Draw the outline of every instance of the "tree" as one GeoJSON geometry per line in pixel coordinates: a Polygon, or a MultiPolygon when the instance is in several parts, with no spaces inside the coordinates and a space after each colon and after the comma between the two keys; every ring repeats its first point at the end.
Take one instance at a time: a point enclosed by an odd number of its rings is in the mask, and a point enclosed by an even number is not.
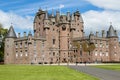
{"type": "Polygon", "coordinates": [[[91,43],[87,41],[83,41],[79,43],[78,41],[74,41],[73,44],[74,47],[76,47],[76,49],[80,49],[80,44],[82,47],[83,51],[88,52],[90,52],[94,50],[95,48],[95,47],[94,43],[91,43]]]}
{"type": "Polygon", "coordinates": [[[8,29],[3,28],[3,26],[4,25],[0,24],[0,37],[2,40],[0,43],[0,62],[2,62],[4,57],[4,45],[5,35],[7,34],[8,30],[8,29]]]}

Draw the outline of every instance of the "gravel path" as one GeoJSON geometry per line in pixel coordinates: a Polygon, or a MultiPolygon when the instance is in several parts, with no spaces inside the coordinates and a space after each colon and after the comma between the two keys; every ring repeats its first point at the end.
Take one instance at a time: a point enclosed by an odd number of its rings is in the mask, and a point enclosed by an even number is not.
{"type": "Polygon", "coordinates": [[[101,69],[93,67],[87,66],[78,66],[73,65],[69,66],[69,67],[78,71],[86,73],[99,78],[101,80],[120,80],[120,71],[116,71],[110,70],[101,69]]]}

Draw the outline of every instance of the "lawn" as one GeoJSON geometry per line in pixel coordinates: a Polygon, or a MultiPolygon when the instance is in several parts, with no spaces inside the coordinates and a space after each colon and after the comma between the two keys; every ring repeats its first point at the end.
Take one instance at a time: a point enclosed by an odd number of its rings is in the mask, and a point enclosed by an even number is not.
{"type": "Polygon", "coordinates": [[[0,80],[99,80],[89,75],[82,73],[76,71],[64,66],[44,66],[28,65],[0,65],[0,80]]]}
{"type": "Polygon", "coordinates": [[[101,68],[111,70],[115,70],[120,71],[120,64],[112,64],[114,65],[110,64],[112,65],[98,65],[94,67],[101,68]]]}

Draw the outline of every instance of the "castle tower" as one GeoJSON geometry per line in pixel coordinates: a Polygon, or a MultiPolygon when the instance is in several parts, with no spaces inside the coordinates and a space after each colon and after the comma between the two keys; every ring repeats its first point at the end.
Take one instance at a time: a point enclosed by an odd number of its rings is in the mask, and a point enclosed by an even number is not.
{"type": "Polygon", "coordinates": [[[44,21],[45,15],[47,15],[45,11],[43,11],[40,9],[36,14],[34,20],[34,28],[33,26],[34,32],[34,37],[41,37],[39,36],[44,37],[45,37],[44,26],[44,21]]]}
{"type": "Polygon", "coordinates": [[[62,15],[60,16],[60,20],[59,24],[60,26],[59,27],[60,33],[59,37],[60,35],[60,62],[63,63],[67,63],[68,61],[68,54],[69,46],[68,48],[69,42],[70,37],[69,39],[70,33],[69,21],[68,17],[69,17],[69,13],[67,13],[68,16],[64,15],[62,15]]]}
{"type": "Polygon", "coordinates": [[[109,30],[107,32],[107,38],[109,38],[109,51],[110,61],[119,61],[120,57],[120,54],[119,51],[120,53],[119,49],[119,45],[118,36],[116,30],[115,31],[112,25],[110,25],[109,30]]]}
{"type": "Polygon", "coordinates": [[[4,63],[7,64],[12,64],[16,61],[14,60],[15,58],[15,46],[14,42],[17,37],[14,30],[12,24],[9,29],[8,33],[5,39],[5,48],[4,59],[4,63]]]}
{"type": "Polygon", "coordinates": [[[79,11],[76,11],[75,13],[73,13],[71,18],[71,29],[75,31],[72,31],[73,34],[72,34],[73,38],[76,38],[76,37],[83,37],[84,36],[84,25],[83,25],[84,22],[83,21],[82,17],[79,11]],[[75,30],[74,29],[75,29],[75,30]]]}

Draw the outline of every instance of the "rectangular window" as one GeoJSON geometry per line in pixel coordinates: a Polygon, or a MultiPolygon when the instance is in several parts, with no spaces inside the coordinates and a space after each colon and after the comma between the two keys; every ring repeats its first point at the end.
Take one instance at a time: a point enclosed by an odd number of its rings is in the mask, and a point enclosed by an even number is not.
{"type": "Polygon", "coordinates": [[[16,48],[18,48],[18,44],[16,43],[15,47],[16,45],[16,48]]]}
{"type": "Polygon", "coordinates": [[[27,50],[25,50],[25,56],[28,56],[27,50]]]}
{"type": "Polygon", "coordinates": [[[22,41],[20,44],[20,48],[22,48],[22,41]]]}
{"type": "Polygon", "coordinates": [[[27,42],[25,42],[25,47],[27,47],[27,42]]]}
{"type": "Polygon", "coordinates": [[[53,43],[54,45],[56,40],[54,39],[53,39],[53,43]]]}
{"type": "Polygon", "coordinates": [[[55,56],[55,52],[53,52],[53,56],[55,56]]]}
{"type": "Polygon", "coordinates": [[[36,46],[36,41],[34,41],[34,46],[36,46]]]}

